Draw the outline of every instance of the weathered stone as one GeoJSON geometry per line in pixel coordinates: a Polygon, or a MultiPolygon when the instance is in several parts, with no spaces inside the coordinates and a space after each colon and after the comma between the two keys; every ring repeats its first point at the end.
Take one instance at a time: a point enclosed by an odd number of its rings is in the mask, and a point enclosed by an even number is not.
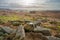
{"type": "Polygon", "coordinates": [[[5,26],[4,28],[3,26],[1,27],[5,32],[10,33],[12,33],[14,30],[12,28],[5,26]]]}
{"type": "Polygon", "coordinates": [[[48,40],[60,40],[60,38],[55,37],[51,36],[47,36],[48,40]]]}
{"type": "Polygon", "coordinates": [[[41,30],[43,31],[39,31],[44,35],[47,36],[51,36],[51,33],[47,30],[41,30]]]}
{"type": "Polygon", "coordinates": [[[15,34],[14,40],[18,38],[21,40],[22,39],[26,36],[25,35],[24,27],[22,25],[18,26],[18,28],[16,30],[16,36],[15,34]]]}
{"type": "Polygon", "coordinates": [[[34,28],[34,31],[39,31],[46,30],[50,31],[50,29],[41,27],[40,26],[36,26],[38,27],[34,28]]]}

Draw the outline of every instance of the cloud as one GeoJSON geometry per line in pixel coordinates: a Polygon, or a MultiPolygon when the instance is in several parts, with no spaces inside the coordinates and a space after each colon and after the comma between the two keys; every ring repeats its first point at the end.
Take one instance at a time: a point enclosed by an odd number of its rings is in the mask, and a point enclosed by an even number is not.
{"type": "MultiPolygon", "coordinates": [[[[42,1],[40,0],[36,0],[36,2],[37,3],[33,4],[33,6],[38,5],[38,8],[32,7],[34,8],[29,8],[30,9],[29,10],[33,9],[31,10],[60,10],[60,0],[44,0],[46,1],[43,0],[41,4],[40,2],[42,1]]],[[[21,3],[21,0],[0,0],[0,8],[5,8],[18,9],[25,9],[23,10],[29,9],[27,8],[20,8],[22,7],[20,3],[21,3]],[[19,3],[18,4],[18,2],[19,2],[19,3]]]]}
{"type": "Polygon", "coordinates": [[[60,0],[50,0],[47,2],[54,3],[60,3],[60,0]]]}

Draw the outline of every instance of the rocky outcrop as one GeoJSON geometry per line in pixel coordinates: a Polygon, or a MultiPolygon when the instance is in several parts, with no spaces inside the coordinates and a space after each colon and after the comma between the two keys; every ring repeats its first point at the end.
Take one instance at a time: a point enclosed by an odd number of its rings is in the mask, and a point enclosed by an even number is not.
{"type": "MultiPolygon", "coordinates": [[[[34,28],[36,29],[32,32],[26,32],[25,34],[24,27],[21,25],[17,27],[16,30],[15,30],[11,28],[6,26],[4,27],[0,27],[2,29],[6,32],[10,34],[9,35],[7,34],[9,36],[6,37],[6,36],[2,38],[5,40],[4,38],[7,37],[6,38],[6,40],[12,39],[10,40],[20,40],[18,39],[23,40],[60,40],[60,34],[59,33],[55,33],[55,31],[51,31],[51,30],[46,28],[40,27],[34,28]],[[40,32],[37,32],[38,31],[40,32]],[[54,35],[54,36],[53,37],[53,35],[54,35]]],[[[1,34],[1,33],[0,32],[0,34],[1,34]]]]}
{"type": "Polygon", "coordinates": [[[24,28],[23,26],[18,26],[15,30],[9,27],[5,26],[6,27],[1,26],[0,28],[2,29],[7,33],[9,33],[9,35],[7,35],[5,39],[7,40],[8,38],[11,39],[16,40],[17,39],[21,39],[25,37],[25,33],[24,28]]]}

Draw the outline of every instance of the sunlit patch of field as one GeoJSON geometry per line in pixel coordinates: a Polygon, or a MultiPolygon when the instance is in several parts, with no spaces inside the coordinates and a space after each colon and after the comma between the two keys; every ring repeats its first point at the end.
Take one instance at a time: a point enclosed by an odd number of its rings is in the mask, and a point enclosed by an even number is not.
{"type": "Polygon", "coordinates": [[[33,20],[33,18],[28,16],[19,16],[15,15],[12,15],[8,16],[0,16],[0,20],[4,21],[5,22],[9,21],[9,20],[13,21],[18,20],[33,20]]]}

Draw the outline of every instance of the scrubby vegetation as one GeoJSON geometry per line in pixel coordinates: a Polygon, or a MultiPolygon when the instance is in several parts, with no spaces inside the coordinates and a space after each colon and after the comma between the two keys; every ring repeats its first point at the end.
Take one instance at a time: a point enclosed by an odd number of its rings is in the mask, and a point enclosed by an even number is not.
{"type": "MultiPolygon", "coordinates": [[[[19,26],[19,25],[23,25],[26,33],[27,33],[26,36],[29,32],[33,32],[33,33],[31,33],[31,37],[33,35],[34,36],[34,34],[32,34],[36,32],[36,33],[42,33],[43,35],[46,35],[46,33],[47,33],[48,36],[50,34],[56,37],[60,37],[60,19],[59,18],[54,18],[55,17],[45,16],[43,15],[43,16],[42,15],[38,15],[38,14],[35,15],[34,13],[37,13],[34,11],[29,12],[32,14],[16,15],[15,14],[12,14],[12,15],[6,15],[4,14],[4,15],[0,15],[0,27],[2,24],[4,26],[12,27],[13,28],[19,26]],[[38,29],[39,27],[42,27],[42,28],[47,28],[47,29],[50,29],[50,31],[49,32],[46,32],[46,30],[42,31],[38,30],[38,32],[34,31],[34,28],[38,29]],[[57,36],[58,34],[59,36],[57,36]],[[50,33],[48,34],[48,33],[50,33]],[[38,28],[37,27],[38,27],[38,28]]],[[[14,36],[15,34],[14,35],[10,35],[3,30],[3,29],[0,29],[0,39],[3,40],[6,35],[8,37],[8,36],[14,36]]],[[[36,34],[36,37],[38,34],[36,34]]],[[[40,35],[40,34],[39,34],[40,35]]],[[[29,36],[30,36],[30,35],[29,36]]],[[[40,37],[40,36],[39,36],[40,37]]]]}
{"type": "MultiPolygon", "coordinates": [[[[15,15],[11,15],[9,16],[0,16],[0,24],[3,25],[5,23],[10,22],[13,26],[17,26],[21,24],[22,24],[26,25],[26,23],[24,24],[24,21],[31,21],[29,22],[39,21],[40,20],[41,21],[40,24],[41,25],[44,27],[49,28],[53,28],[51,29],[56,28],[58,28],[59,31],[60,27],[60,23],[59,22],[58,23],[56,19],[56,21],[52,21],[51,19],[51,21],[45,17],[43,16],[39,16],[39,15],[35,17],[30,15],[20,16],[15,15]],[[23,23],[21,23],[22,20],[23,23]]],[[[29,26],[25,26],[28,28],[25,29],[33,29],[29,27],[29,26]]],[[[53,18],[53,20],[54,20],[54,19],[53,18]]],[[[37,23],[37,25],[38,25],[38,24],[37,23]]]]}

